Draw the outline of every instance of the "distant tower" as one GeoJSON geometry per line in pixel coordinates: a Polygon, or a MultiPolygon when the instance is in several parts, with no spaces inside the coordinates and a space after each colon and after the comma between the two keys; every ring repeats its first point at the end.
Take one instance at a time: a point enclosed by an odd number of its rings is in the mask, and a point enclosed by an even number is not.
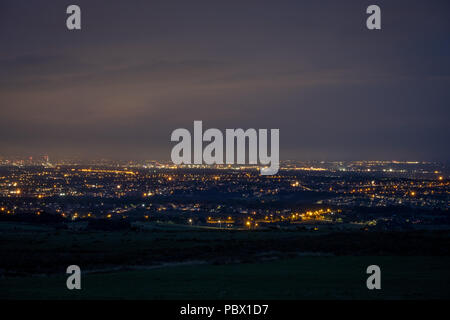
{"type": "Polygon", "coordinates": [[[43,158],[43,159],[45,163],[49,163],[49,156],[48,155],[44,155],[43,158]]]}

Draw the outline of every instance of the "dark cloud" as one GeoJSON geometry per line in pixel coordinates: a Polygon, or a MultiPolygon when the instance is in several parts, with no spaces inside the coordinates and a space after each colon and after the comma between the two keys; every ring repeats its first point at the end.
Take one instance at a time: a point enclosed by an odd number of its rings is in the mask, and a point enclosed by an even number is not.
{"type": "Polygon", "coordinates": [[[179,127],[191,127],[194,120],[203,120],[206,127],[228,128],[237,127],[280,128],[281,158],[317,159],[399,159],[450,160],[447,145],[450,135],[447,122],[449,118],[450,44],[448,37],[450,26],[448,1],[377,1],[382,9],[382,31],[368,31],[365,27],[367,1],[244,1],[123,1],[81,0],[77,2],[82,7],[83,29],[74,33],[65,29],[65,8],[72,2],[43,0],[38,2],[4,0],[0,5],[0,148],[2,155],[45,153],[57,156],[67,156],[169,159],[171,144],[169,140],[171,131],[179,127]]]}

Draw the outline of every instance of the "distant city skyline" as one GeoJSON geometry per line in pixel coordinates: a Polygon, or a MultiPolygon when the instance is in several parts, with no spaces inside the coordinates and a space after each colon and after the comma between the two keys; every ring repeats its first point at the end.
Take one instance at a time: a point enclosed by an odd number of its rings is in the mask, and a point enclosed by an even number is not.
{"type": "Polygon", "coordinates": [[[284,1],[280,2],[194,1],[133,1],[121,2],[80,0],[76,2],[82,9],[83,29],[75,32],[68,31],[65,23],[67,2],[6,0],[0,2],[0,41],[4,44],[0,53],[0,156],[67,158],[136,160],[151,159],[168,161],[173,144],[169,136],[175,128],[190,128],[194,120],[202,120],[207,128],[280,128],[280,160],[373,160],[450,161],[449,139],[450,55],[448,1],[376,1],[382,12],[382,30],[367,30],[365,20],[368,1],[284,1]]]}

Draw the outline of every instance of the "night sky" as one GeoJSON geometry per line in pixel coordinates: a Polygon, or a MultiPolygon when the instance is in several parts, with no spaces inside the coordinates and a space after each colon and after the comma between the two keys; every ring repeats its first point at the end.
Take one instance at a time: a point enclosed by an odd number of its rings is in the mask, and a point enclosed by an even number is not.
{"type": "Polygon", "coordinates": [[[170,159],[170,133],[177,128],[192,128],[193,120],[203,120],[203,128],[280,128],[280,159],[355,160],[450,160],[450,131],[448,123],[450,114],[450,1],[391,1],[300,1],[176,1],[30,0],[0,0],[0,156],[23,156],[48,154],[53,158],[66,157],[129,159],[170,159]],[[82,31],[68,31],[66,27],[66,6],[77,3],[82,9],[82,31]],[[366,7],[372,4],[380,5],[382,12],[382,30],[372,32],[366,28],[366,7]]]}

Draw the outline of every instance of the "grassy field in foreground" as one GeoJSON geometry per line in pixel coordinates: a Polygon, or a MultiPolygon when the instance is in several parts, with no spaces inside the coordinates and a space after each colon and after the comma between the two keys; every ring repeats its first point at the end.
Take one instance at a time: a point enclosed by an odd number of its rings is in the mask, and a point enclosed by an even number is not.
{"type": "Polygon", "coordinates": [[[4,278],[0,280],[0,298],[5,299],[444,299],[450,298],[450,257],[403,257],[385,256],[363,257],[342,256],[338,257],[303,257],[274,261],[243,264],[173,266],[141,271],[125,271],[110,273],[82,274],[82,291],[70,291],[65,287],[66,276],[4,278]],[[370,291],[366,288],[366,267],[372,264],[380,265],[382,273],[382,290],[370,291]]]}

